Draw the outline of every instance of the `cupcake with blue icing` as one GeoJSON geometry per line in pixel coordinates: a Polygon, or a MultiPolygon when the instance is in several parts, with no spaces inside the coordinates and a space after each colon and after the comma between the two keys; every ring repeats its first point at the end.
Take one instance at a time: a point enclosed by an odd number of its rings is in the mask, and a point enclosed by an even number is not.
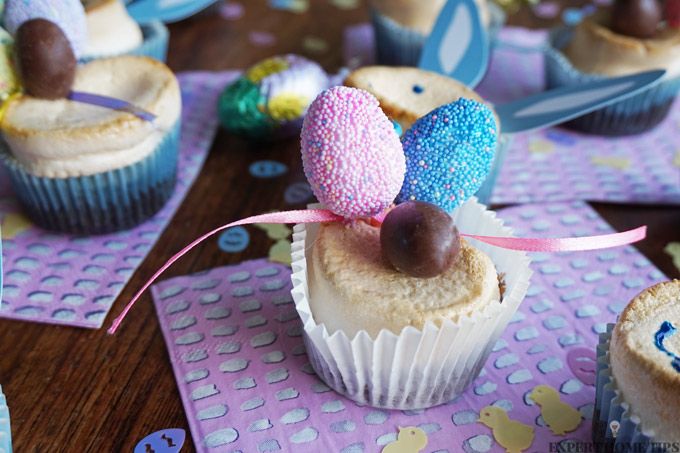
{"type": "Polygon", "coordinates": [[[179,84],[173,73],[163,63],[147,57],[125,56],[98,60],[79,66],[67,35],[54,23],[41,18],[25,21],[18,29],[15,45],[17,66],[22,92],[10,96],[2,105],[0,160],[7,170],[16,196],[33,222],[46,229],[75,234],[99,234],[130,228],[153,216],[163,207],[173,192],[176,181],[181,105],[179,84]],[[92,104],[86,97],[105,98],[92,104]]]}
{"type": "Polygon", "coordinates": [[[290,54],[269,58],[248,69],[239,79],[225,87],[218,101],[218,114],[222,126],[231,133],[258,140],[266,140],[292,136],[299,133],[305,113],[316,96],[331,85],[329,76],[317,63],[300,56],[290,54]]]}
{"type": "Polygon", "coordinates": [[[608,333],[602,334],[598,352],[598,369],[595,414],[593,420],[593,440],[604,447],[603,451],[624,451],[623,448],[634,446],[635,450],[627,451],[672,451],[672,444],[680,441],[680,322],[680,279],[658,284],[645,290],[633,299],[621,314],[615,325],[610,327],[608,333]]]}

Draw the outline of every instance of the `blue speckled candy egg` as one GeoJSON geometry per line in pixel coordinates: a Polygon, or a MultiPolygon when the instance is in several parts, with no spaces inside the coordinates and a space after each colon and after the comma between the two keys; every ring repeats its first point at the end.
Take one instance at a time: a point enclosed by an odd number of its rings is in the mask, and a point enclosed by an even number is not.
{"type": "Polygon", "coordinates": [[[489,173],[495,154],[498,132],[494,115],[490,108],[483,104],[472,100],[461,98],[455,102],[439,107],[417,121],[402,137],[407,169],[403,186],[397,200],[400,202],[416,200],[434,203],[449,213],[477,192],[489,173]]]}
{"type": "Polygon", "coordinates": [[[4,25],[8,32],[15,35],[19,27],[28,20],[40,18],[53,22],[60,27],[69,40],[76,56],[81,57],[86,47],[87,35],[87,28],[85,10],[80,0],[6,0],[4,14],[4,25]]]}

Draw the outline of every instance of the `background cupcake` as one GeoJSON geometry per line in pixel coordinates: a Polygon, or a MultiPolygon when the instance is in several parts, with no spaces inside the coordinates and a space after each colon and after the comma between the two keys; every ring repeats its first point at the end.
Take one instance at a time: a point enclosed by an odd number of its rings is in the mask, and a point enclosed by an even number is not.
{"type": "Polygon", "coordinates": [[[140,26],[128,13],[122,0],[81,0],[85,8],[87,28],[87,44],[81,61],[87,61],[98,58],[128,54],[133,55],[148,56],[162,61],[166,60],[169,35],[167,28],[159,20],[140,26]]]}
{"type": "MultiPolygon", "coordinates": [[[[370,0],[372,19],[375,33],[377,60],[379,64],[394,65],[417,66],[423,46],[441,10],[446,2],[442,0],[370,0]]],[[[493,35],[501,26],[505,19],[503,11],[494,3],[483,0],[476,0],[482,21],[493,35]]]]}
{"type": "Polygon", "coordinates": [[[654,69],[665,69],[667,73],[661,82],[636,95],[602,109],[568,122],[568,127],[585,132],[612,136],[636,134],[649,130],[661,122],[667,115],[680,87],[680,28],[671,21],[663,19],[661,7],[657,0],[617,0],[611,10],[601,11],[587,18],[573,29],[561,29],[553,31],[550,36],[550,45],[546,58],[546,81],[548,88],[582,84],[603,78],[621,76],[654,69]]]}
{"type": "Polygon", "coordinates": [[[153,215],[162,207],[173,192],[176,178],[181,102],[179,85],[174,75],[164,64],[150,58],[129,56],[97,60],[76,69],[76,59],[66,36],[56,24],[43,19],[33,19],[22,24],[17,31],[17,59],[20,77],[25,94],[11,97],[3,106],[2,131],[3,145],[0,157],[8,172],[18,199],[34,222],[47,229],[78,234],[106,233],[135,226],[153,215]],[[154,115],[155,119],[143,119],[131,113],[71,101],[66,98],[72,90],[93,93],[128,102],[154,115]]]}
{"type": "Polygon", "coordinates": [[[680,414],[680,336],[676,335],[680,320],[680,281],[675,280],[658,284],[644,291],[632,300],[620,316],[615,326],[611,326],[608,332],[602,335],[598,351],[598,370],[595,414],[593,420],[593,440],[605,446],[605,451],[619,451],[623,448],[635,447],[635,451],[667,451],[664,446],[680,440],[680,429],[678,425],[680,414]]]}

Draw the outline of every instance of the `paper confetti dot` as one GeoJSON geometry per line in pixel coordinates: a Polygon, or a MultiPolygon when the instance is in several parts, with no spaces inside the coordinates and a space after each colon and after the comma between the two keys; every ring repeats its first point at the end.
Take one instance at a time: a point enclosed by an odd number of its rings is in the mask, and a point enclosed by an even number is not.
{"type": "Polygon", "coordinates": [[[288,239],[283,239],[278,241],[270,248],[269,253],[269,260],[273,262],[284,264],[290,266],[292,262],[291,249],[292,244],[288,239]]]}
{"type": "Polygon", "coordinates": [[[680,272],[680,242],[672,242],[667,244],[664,250],[665,253],[671,256],[674,265],[680,272]]]}
{"type": "Polygon", "coordinates": [[[253,163],[249,167],[249,172],[253,177],[265,179],[274,178],[285,174],[288,170],[287,166],[283,163],[271,160],[263,160],[261,161],[257,161],[253,163]]]}
{"type": "Polygon", "coordinates": [[[313,36],[308,36],[303,39],[302,45],[304,49],[310,53],[319,54],[328,51],[329,47],[328,42],[321,38],[313,36]]]}
{"type": "Polygon", "coordinates": [[[4,216],[1,223],[2,228],[2,239],[7,240],[13,239],[17,236],[31,228],[32,224],[25,216],[19,213],[9,213],[4,216]]]}
{"type": "Polygon", "coordinates": [[[285,190],[284,195],[284,199],[286,203],[292,205],[305,203],[313,198],[313,193],[311,188],[307,182],[298,182],[292,184],[285,190]]]}
{"type": "Polygon", "coordinates": [[[293,12],[299,14],[305,13],[309,8],[309,0],[269,0],[270,7],[274,9],[288,11],[293,12]]]}
{"type": "Polygon", "coordinates": [[[272,34],[268,32],[260,31],[251,31],[249,34],[249,41],[256,46],[267,47],[274,45],[276,42],[276,37],[272,34]]]}
{"type": "Polygon", "coordinates": [[[292,233],[292,229],[286,225],[282,224],[255,224],[254,226],[264,231],[270,239],[277,240],[288,238],[292,233]]]}
{"type": "Polygon", "coordinates": [[[237,253],[246,249],[250,241],[250,237],[248,232],[243,226],[238,226],[236,227],[230,228],[221,233],[218,240],[218,245],[221,250],[228,253],[237,253]]]}
{"type": "Polygon", "coordinates": [[[532,7],[534,14],[538,17],[544,19],[552,19],[558,16],[561,9],[559,3],[552,1],[544,1],[537,4],[532,7]]]}
{"type": "Polygon", "coordinates": [[[359,0],[330,0],[330,3],[336,7],[343,10],[349,10],[357,8],[359,5],[359,0]]]}
{"type": "Polygon", "coordinates": [[[596,370],[597,366],[596,361],[596,356],[594,350],[586,348],[577,348],[569,351],[567,355],[567,363],[574,376],[587,385],[594,386],[596,381],[596,370]]]}
{"type": "Polygon", "coordinates": [[[569,432],[576,430],[580,424],[582,419],[580,412],[573,408],[572,406],[561,401],[558,391],[549,385],[539,385],[534,388],[530,396],[541,408],[541,416],[551,430],[556,435],[563,435],[569,432]]]}
{"type": "Polygon", "coordinates": [[[244,8],[242,4],[234,1],[230,0],[220,6],[219,11],[220,16],[226,20],[237,20],[241,18],[244,14],[244,8]]]}

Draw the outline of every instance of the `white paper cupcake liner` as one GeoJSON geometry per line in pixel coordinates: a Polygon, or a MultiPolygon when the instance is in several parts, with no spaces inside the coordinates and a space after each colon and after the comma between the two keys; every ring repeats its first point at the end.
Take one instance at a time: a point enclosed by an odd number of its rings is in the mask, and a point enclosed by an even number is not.
{"type": "Polygon", "coordinates": [[[641,420],[630,412],[630,408],[619,391],[611,371],[609,351],[611,336],[614,324],[609,324],[606,332],[600,334],[600,340],[597,349],[597,367],[596,398],[592,432],[593,440],[598,452],[632,452],[649,453],[666,452],[667,448],[663,444],[655,442],[651,436],[643,432],[641,425],[641,420]],[[611,427],[618,426],[615,433],[611,427]]]}
{"type": "MultiPolygon", "coordinates": [[[[489,305],[485,310],[454,323],[447,319],[440,328],[428,322],[422,331],[408,326],[398,335],[386,330],[381,331],[374,341],[364,330],[351,339],[341,330],[330,335],[324,324],[316,324],[310,309],[307,275],[307,261],[318,231],[318,224],[295,226],[292,249],[292,295],[304,326],[304,339],[310,361],[318,375],[333,389],[358,403],[386,409],[421,409],[445,403],[459,395],[478,375],[492,349],[526,294],[531,274],[529,259],[525,253],[501,249],[470,239],[470,243],[490,256],[500,274],[504,274],[505,291],[501,303],[489,305]]],[[[458,208],[453,214],[454,221],[460,231],[473,234],[493,236],[511,236],[511,230],[475,199],[471,199],[458,208]]]]}

